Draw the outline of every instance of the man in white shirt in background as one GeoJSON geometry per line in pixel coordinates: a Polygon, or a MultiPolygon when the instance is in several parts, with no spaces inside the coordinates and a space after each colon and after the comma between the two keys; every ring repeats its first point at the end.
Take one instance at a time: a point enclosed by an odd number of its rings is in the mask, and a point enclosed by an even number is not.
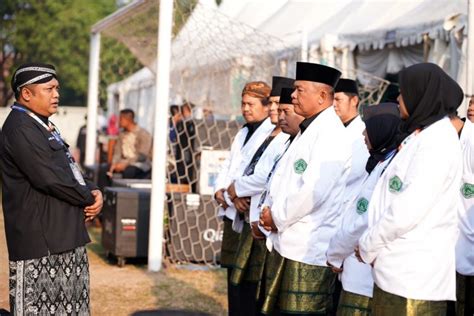
{"type": "MultiPolygon", "coordinates": [[[[348,208],[350,203],[356,194],[367,174],[365,167],[369,155],[362,133],[366,128],[359,114],[359,104],[360,100],[358,92],[357,82],[353,80],[340,78],[335,88],[334,103],[334,110],[339,117],[346,128],[347,136],[351,144],[352,155],[351,164],[351,169],[347,181],[344,197],[343,212],[348,208]]],[[[336,281],[334,295],[334,305],[337,306],[342,288],[339,278],[336,281]]]]}
{"type": "Polygon", "coordinates": [[[354,197],[355,193],[360,186],[367,173],[365,168],[369,153],[365,144],[363,133],[365,125],[359,114],[359,98],[357,85],[356,81],[349,79],[340,79],[335,87],[334,104],[334,110],[339,117],[346,128],[347,136],[351,144],[352,155],[351,164],[351,170],[348,177],[344,202],[344,209],[347,208],[347,203],[354,197]]]}

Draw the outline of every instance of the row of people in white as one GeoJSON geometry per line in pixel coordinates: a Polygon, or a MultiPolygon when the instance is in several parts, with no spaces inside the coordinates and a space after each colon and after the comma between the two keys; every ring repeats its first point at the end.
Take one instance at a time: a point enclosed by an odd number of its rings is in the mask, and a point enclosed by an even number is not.
{"type": "MultiPolygon", "coordinates": [[[[344,267],[341,276],[344,290],[372,298],[373,286],[372,274],[378,287],[387,292],[410,299],[429,301],[456,300],[456,281],[455,272],[469,276],[474,275],[474,211],[473,169],[474,129],[469,119],[459,129],[461,143],[449,117],[460,104],[462,94],[457,85],[448,80],[448,86],[455,95],[442,116],[426,125],[415,129],[403,142],[393,161],[389,160],[377,166],[364,183],[357,197],[353,200],[352,205],[344,214],[341,227],[332,239],[328,249],[328,262],[337,267],[344,267]],[[367,212],[360,214],[357,204],[363,199],[370,201],[367,212]],[[370,265],[358,262],[352,252],[359,243],[361,260],[373,265],[373,272],[370,265]]],[[[431,64],[426,71],[442,77],[446,75],[431,64]]],[[[417,112],[412,108],[410,112],[417,112]]]]}
{"type": "MultiPolygon", "coordinates": [[[[268,176],[275,162],[283,154],[288,143],[289,134],[283,132],[279,125],[278,104],[282,88],[293,86],[293,80],[285,77],[273,77],[272,90],[265,83],[260,87],[257,82],[247,83],[242,92],[242,113],[247,122],[247,112],[255,112],[263,109],[267,112],[265,122],[259,126],[250,138],[248,132],[248,123],[243,127],[236,136],[232,145],[230,155],[223,165],[215,184],[216,193],[223,190],[226,201],[220,204],[219,214],[226,217],[232,221],[232,229],[238,233],[242,233],[243,225],[258,221],[260,197],[268,180],[268,176]],[[237,198],[246,200],[243,205],[248,208],[245,213],[240,206],[233,205],[237,198]],[[232,168],[234,164],[240,167],[232,168]],[[257,153],[263,149],[263,153],[257,153]],[[247,169],[251,167],[251,172],[247,169]],[[240,207],[240,211],[235,209],[240,207]]],[[[233,299],[229,296],[229,315],[240,314],[251,311],[245,311],[231,303],[233,299]]],[[[237,294],[237,299],[239,305],[251,305],[252,301],[242,302],[252,296],[247,293],[243,295],[237,294]]],[[[237,249],[237,244],[233,244],[234,248],[237,249]]],[[[229,270],[229,275],[233,274],[229,270]]]]}
{"type": "MultiPolygon", "coordinates": [[[[251,196],[250,223],[256,220],[260,195],[265,189],[269,189],[264,205],[270,210],[273,229],[262,223],[261,230],[266,232],[269,251],[273,248],[285,258],[311,265],[326,266],[326,262],[336,267],[342,267],[341,280],[346,291],[371,297],[373,289],[373,276],[378,287],[385,291],[405,298],[430,301],[455,300],[455,264],[461,274],[474,275],[473,266],[474,221],[472,214],[472,167],[470,151],[472,147],[472,125],[466,122],[461,137],[464,159],[464,169],[461,160],[461,148],[456,132],[447,115],[460,104],[451,104],[449,109],[443,109],[444,119],[428,112],[425,116],[433,120],[409,132],[397,154],[376,165],[369,176],[364,169],[368,154],[363,145],[362,131],[365,127],[358,117],[345,128],[331,105],[314,115],[305,116],[307,123],[285,151],[285,134],[280,133],[267,149],[258,163],[253,177],[241,177],[242,173],[258,147],[273,129],[260,127],[250,141],[242,147],[246,129],[239,132],[233,145],[226,173],[220,174],[216,187],[228,187],[233,181],[239,196],[251,196]],[[471,185],[463,196],[463,208],[459,198],[461,183],[471,185]],[[352,252],[359,244],[360,256],[368,265],[358,261],[352,252]],[[275,165],[275,160],[279,160],[270,183],[265,185],[268,174],[275,165]],[[458,238],[458,221],[461,232],[456,250],[457,258],[455,263],[455,245],[458,238]]],[[[413,121],[419,113],[418,103],[410,101],[409,114],[413,121]]],[[[237,219],[235,209],[229,207],[224,215],[233,220],[237,219]]],[[[305,103],[296,96],[295,109],[305,103]]],[[[300,81],[313,81],[299,77],[300,81]]]]}

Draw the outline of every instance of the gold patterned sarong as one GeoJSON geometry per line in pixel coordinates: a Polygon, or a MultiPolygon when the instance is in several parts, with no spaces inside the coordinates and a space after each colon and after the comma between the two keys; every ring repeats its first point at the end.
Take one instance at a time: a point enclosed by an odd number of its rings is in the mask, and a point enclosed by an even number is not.
{"type": "Polygon", "coordinates": [[[465,276],[458,273],[456,275],[457,299],[456,304],[456,316],[474,315],[474,276],[465,276]]]}
{"type": "Polygon", "coordinates": [[[232,229],[232,221],[226,217],[224,217],[224,229],[222,242],[221,247],[221,255],[220,259],[221,267],[226,268],[233,268],[234,264],[235,255],[239,242],[240,234],[236,232],[232,229]]]}
{"type": "Polygon", "coordinates": [[[374,285],[374,295],[372,303],[372,315],[377,316],[445,316],[447,309],[447,301],[430,301],[409,299],[386,292],[374,285]]]}
{"type": "Polygon", "coordinates": [[[296,314],[318,314],[325,315],[330,313],[332,309],[332,296],[334,289],[336,275],[327,267],[306,264],[288,259],[285,259],[274,250],[266,256],[267,258],[265,267],[266,281],[266,291],[265,300],[262,309],[262,314],[271,314],[276,309],[283,313],[296,314]]]}
{"type": "Polygon", "coordinates": [[[367,316],[371,315],[371,311],[372,299],[369,297],[349,292],[342,290],[339,302],[337,309],[337,316],[367,316]]]}
{"type": "MultiPolygon", "coordinates": [[[[243,281],[261,284],[264,267],[265,259],[267,251],[264,240],[255,240],[252,235],[250,225],[244,225],[240,238],[235,257],[234,266],[231,279],[231,283],[234,285],[238,285],[243,281]]],[[[259,294],[259,291],[257,291],[257,298],[259,294]]]]}
{"type": "Polygon", "coordinates": [[[275,309],[275,306],[277,302],[280,287],[284,268],[285,266],[285,259],[277,253],[274,249],[267,254],[265,262],[265,297],[264,302],[262,308],[262,313],[267,315],[272,314],[275,309]]]}

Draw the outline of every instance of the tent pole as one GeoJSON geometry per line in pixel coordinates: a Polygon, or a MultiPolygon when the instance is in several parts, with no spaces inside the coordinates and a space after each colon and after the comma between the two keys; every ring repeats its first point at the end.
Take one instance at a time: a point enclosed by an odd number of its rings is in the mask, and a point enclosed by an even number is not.
{"type": "Polygon", "coordinates": [[[99,97],[99,77],[100,55],[100,44],[101,40],[100,33],[96,32],[97,33],[91,33],[90,42],[89,76],[88,81],[87,121],[86,138],[85,165],[90,166],[94,165],[96,149],[98,105],[99,97]]]}
{"type": "Polygon", "coordinates": [[[170,78],[171,48],[173,15],[173,1],[169,0],[160,0],[157,54],[156,66],[155,99],[154,130],[152,179],[151,202],[149,226],[148,271],[160,271],[162,264],[163,231],[165,196],[166,192],[165,188],[166,174],[167,148],[168,130],[168,109],[170,78]]]}
{"type": "Polygon", "coordinates": [[[303,62],[307,62],[308,60],[308,29],[305,27],[302,31],[301,51],[301,61],[303,62]]]}
{"type": "Polygon", "coordinates": [[[474,0],[468,0],[468,24],[467,41],[466,70],[466,93],[468,96],[472,96],[474,91],[474,62],[473,58],[474,50],[474,0]]]}

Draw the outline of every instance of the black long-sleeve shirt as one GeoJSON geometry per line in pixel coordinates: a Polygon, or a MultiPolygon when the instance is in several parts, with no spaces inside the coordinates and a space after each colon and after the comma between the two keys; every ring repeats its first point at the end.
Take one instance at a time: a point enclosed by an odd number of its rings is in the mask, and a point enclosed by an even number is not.
{"type": "Polygon", "coordinates": [[[76,180],[70,167],[70,162],[66,154],[66,149],[42,126],[26,113],[13,109],[5,121],[3,127],[0,145],[0,160],[3,182],[3,208],[9,259],[14,261],[38,258],[51,254],[64,252],[86,244],[90,241],[84,222],[84,207],[95,203],[90,190],[95,188],[90,184],[83,186],[76,180]]]}

